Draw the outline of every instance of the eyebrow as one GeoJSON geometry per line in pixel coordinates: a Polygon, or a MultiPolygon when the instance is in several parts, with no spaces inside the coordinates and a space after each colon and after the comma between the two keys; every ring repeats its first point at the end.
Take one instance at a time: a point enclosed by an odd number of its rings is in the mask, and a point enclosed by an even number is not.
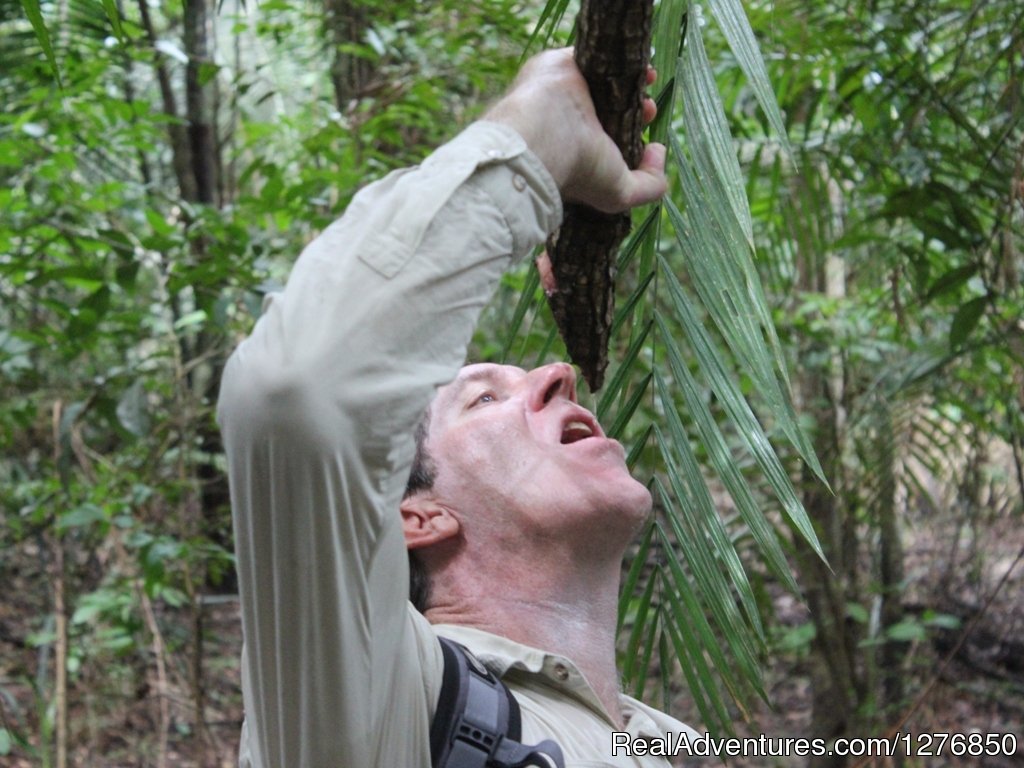
{"type": "Polygon", "coordinates": [[[454,402],[458,402],[465,391],[471,385],[480,381],[486,381],[492,384],[498,372],[496,368],[487,368],[485,369],[480,369],[471,373],[460,376],[453,382],[454,388],[448,395],[448,399],[454,402]]]}
{"type": "Polygon", "coordinates": [[[473,384],[482,381],[494,384],[497,379],[508,379],[507,370],[495,364],[491,366],[475,370],[469,373],[460,375],[451,385],[453,388],[446,398],[451,402],[459,402],[464,392],[473,384]]]}

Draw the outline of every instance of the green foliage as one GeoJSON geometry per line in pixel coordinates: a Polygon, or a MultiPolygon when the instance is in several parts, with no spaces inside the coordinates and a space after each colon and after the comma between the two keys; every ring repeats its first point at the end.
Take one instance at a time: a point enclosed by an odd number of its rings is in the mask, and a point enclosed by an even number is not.
{"type": "MultiPolygon", "coordinates": [[[[892,537],[916,505],[933,505],[929,484],[971,485],[966,459],[984,438],[1024,446],[1024,339],[1021,51],[1024,11],[1012,2],[691,2],[659,0],[653,36],[659,115],[648,135],[671,146],[672,191],[665,203],[640,212],[620,258],[611,370],[595,409],[655,496],[656,511],[628,566],[619,613],[621,664],[631,691],[643,695],[654,684],[667,707],[682,682],[711,730],[728,731],[753,694],[764,696],[760,670],[766,651],[807,655],[828,647],[835,626],[850,634],[859,712],[883,712],[876,684],[889,652],[953,627],[957,619],[938,612],[907,613],[899,603],[907,580],[890,575],[874,543],[892,537]],[[835,589],[835,614],[779,629],[761,599],[766,578],[791,590],[835,589]],[[808,569],[804,551],[827,553],[835,571],[808,569]]],[[[470,120],[510,78],[523,51],[567,40],[574,6],[562,0],[527,7],[511,0],[369,3],[351,26],[324,5],[288,0],[216,4],[206,55],[184,33],[183,4],[5,1],[0,2],[0,446],[0,574],[10,553],[36,552],[49,580],[52,555],[63,552],[70,671],[81,687],[103,684],[92,671],[114,662],[139,675],[141,652],[180,614],[199,610],[202,593],[232,587],[228,501],[212,408],[222,360],[258,314],[262,294],[281,282],[301,246],[341,212],[360,185],[419,158],[470,120]],[[186,125],[209,125],[216,148],[197,163],[186,149],[186,125]],[[194,191],[205,171],[214,178],[210,198],[194,191]]],[[[477,357],[536,365],[562,353],[534,268],[508,274],[476,338],[477,357]]],[[[54,727],[52,682],[40,677],[36,712],[17,711],[0,731],[0,755],[30,753],[47,762],[54,727]]],[[[52,605],[45,604],[32,628],[34,645],[50,650],[58,640],[52,605]]],[[[169,631],[167,654],[186,655],[203,639],[169,631]]]]}
{"type": "Polygon", "coordinates": [[[60,78],[60,72],[57,66],[48,30],[43,18],[39,0],[22,0],[25,13],[30,22],[42,49],[46,56],[55,77],[59,84],[60,78]]]}
{"type": "MultiPolygon", "coordinates": [[[[778,36],[796,44],[775,69],[798,168],[788,173],[783,156],[770,145],[748,140],[748,189],[755,215],[762,223],[758,245],[767,258],[760,266],[776,305],[775,317],[783,344],[799,355],[807,409],[818,414],[817,444],[825,447],[836,497],[817,522],[836,572],[829,582],[832,606],[847,605],[847,615],[813,606],[817,650],[847,683],[845,698],[832,704],[852,733],[881,727],[902,702],[881,681],[900,671],[909,646],[944,628],[943,621],[905,612],[900,541],[905,530],[928,523],[914,512],[943,506],[934,489],[967,488],[965,471],[979,445],[1020,445],[1022,402],[1022,240],[1020,192],[1024,108],[1019,97],[1020,28],[1006,23],[1022,16],[1014,4],[949,2],[933,3],[777,4],[772,16],[778,36]],[[843,660],[838,642],[860,649],[843,660]]],[[[1003,484],[994,497],[1019,512],[1020,489],[1003,484]]],[[[812,592],[826,574],[803,572],[801,586],[812,592]]],[[[977,499],[957,501],[977,515],[977,499]]]]}
{"type": "MultiPolygon", "coordinates": [[[[65,595],[67,666],[73,686],[113,690],[117,676],[101,674],[112,666],[145,677],[148,664],[186,665],[202,649],[203,635],[177,630],[180,617],[198,615],[204,592],[234,590],[227,491],[213,410],[220,367],[231,347],[259,313],[261,293],[281,280],[303,244],[341,212],[358,187],[396,167],[411,164],[473,117],[482,100],[510,78],[528,31],[515,2],[399,4],[372,15],[359,37],[340,44],[322,7],[305,3],[209,4],[211,38],[197,41],[185,34],[183,15],[200,4],[138,4],[74,0],[61,6],[25,2],[23,11],[0,15],[0,245],[0,568],[38,549],[49,586],[40,585],[34,639],[44,660],[61,645],[48,596],[62,582],[65,595]],[[330,61],[368,63],[367,78],[342,100],[331,79],[330,61]],[[181,128],[186,124],[209,125],[216,136],[213,153],[203,156],[181,128]],[[214,179],[211,197],[198,194],[204,172],[214,179]],[[66,563],[59,574],[51,569],[57,551],[66,563]],[[193,47],[204,43],[212,58],[202,59],[193,47]]],[[[51,761],[58,708],[51,679],[36,684],[38,713],[12,699],[2,749],[51,761]]],[[[201,719],[203,701],[196,697],[184,718],[201,719]]]]}

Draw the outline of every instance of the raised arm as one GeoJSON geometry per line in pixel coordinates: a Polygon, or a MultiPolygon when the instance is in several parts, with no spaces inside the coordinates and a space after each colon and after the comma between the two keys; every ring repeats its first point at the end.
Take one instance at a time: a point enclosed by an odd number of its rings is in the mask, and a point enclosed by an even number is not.
{"type": "Polygon", "coordinates": [[[407,562],[397,511],[413,454],[412,429],[438,386],[452,379],[462,362],[478,315],[504,270],[545,238],[561,219],[560,189],[577,199],[617,209],[660,196],[664,186],[657,149],[641,171],[629,172],[593,116],[585,86],[567,52],[551,52],[530,62],[510,92],[486,117],[413,169],[397,172],[359,192],[344,215],[307,248],[296,263],[284,292],[269,299],[252,335],[240,345],[226,366],[218,409],[230,475],[244,636],[243,678],[248,733],[244,738],[253,766],[384,765],[396,749],[427,748],[428,719],[437,689],[420,674],[425,662],[436,667],[436,647],[423,641],[424,625],[410,619],[407,607],[407,562]],[[576,133],[562,130],[569,121],[579,125],[576,133]]]}

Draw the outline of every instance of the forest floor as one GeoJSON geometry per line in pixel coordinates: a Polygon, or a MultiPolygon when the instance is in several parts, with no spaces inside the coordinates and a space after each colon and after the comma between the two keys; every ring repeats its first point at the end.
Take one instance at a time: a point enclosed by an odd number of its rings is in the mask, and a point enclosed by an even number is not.
{"type": "MultiPolygon", "coordinates": [[[[918,758],[911,766],[980,766],[1000,768],[1024,764],[1024,585],[1024,529],[1015,520],[1003,518],[977,527],[974,536],[951,526],[916,525],[906,544],[907,606],[944,613],[957,612],[966,618],[961,628],[934,632],[910,646],[906,670],[906,705],[891,721],[891,729],[916,734],[1013,733],[1018,745],[1015,757],[959,758],[918,758]],[[975,622],[970,617],[984,609],[975,622]]],[[[202,678],[204,695],[203,728],[195,725],[194,691],[186,650],[189,633],[184,612],[167,610],[157,616],[165,649],[162,669],[155,664],[155,647],[134,648],[119,656],[85,647],[77,649],[82,663],[70,678],[68,698],[69,726],[68,765],[104,768],[220,768],[234,765],[242,713],[238,661],[241,642],[237,601],[231,596],[207,600],[203,613],[202,678]]],[[[39,619],[52,609],[37,550],[27,543],[0,558],[0,581],[6,586],[0,613],[0,726],[15,737],[12,744],[0,743],[0,766],[7,768],[53,765],[37,748],[41,740],[51,743],[52,697],[36,691],[52,692],[53,647],[39,634],[47,629],[39,619]]],[[[811,731],[811,695],[807,653],[798,648],[769,655],[766,670],[766,688],[771,703],[754,702],[748,723],[736,718],[739,736],[805,736],[811,731]]],[[[775,599],[776,622],[784,630],[797,630],[808,622],[807,610],[789,594],[778,594],[775,599]]],[[[733,758],[728,764],[742,768],[803,765],[801,758],[733,758]]],[[[700,717],[682,693],[672,714],[697,725],[700,717]]],[[[686,765],[718,765],[718,760],[687,760],[686,765]]]]}

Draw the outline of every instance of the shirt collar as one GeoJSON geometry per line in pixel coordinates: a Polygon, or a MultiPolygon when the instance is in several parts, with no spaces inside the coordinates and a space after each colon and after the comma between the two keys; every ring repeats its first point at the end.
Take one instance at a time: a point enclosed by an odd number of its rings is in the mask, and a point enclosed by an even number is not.
{"type": "MultiPolygon", "coordinates": [[[[608,720],[610,725],[614,722],[583,675],[572,661],[561,655],[547,652],[480,629],[460,625],[438,624],[433,627],[437,634],[461,644],[467,648],[495,675],[502,677],[513,670],[540,678],[553,687],[580,700],[608,720]]],[[[688,733],[692,739],[698,736],[696,731],[672,717],[644,704],[638,700],[620,693],[620,701],[628,732],[635,736],[663,738],[670,733],[688,733]]]]}

